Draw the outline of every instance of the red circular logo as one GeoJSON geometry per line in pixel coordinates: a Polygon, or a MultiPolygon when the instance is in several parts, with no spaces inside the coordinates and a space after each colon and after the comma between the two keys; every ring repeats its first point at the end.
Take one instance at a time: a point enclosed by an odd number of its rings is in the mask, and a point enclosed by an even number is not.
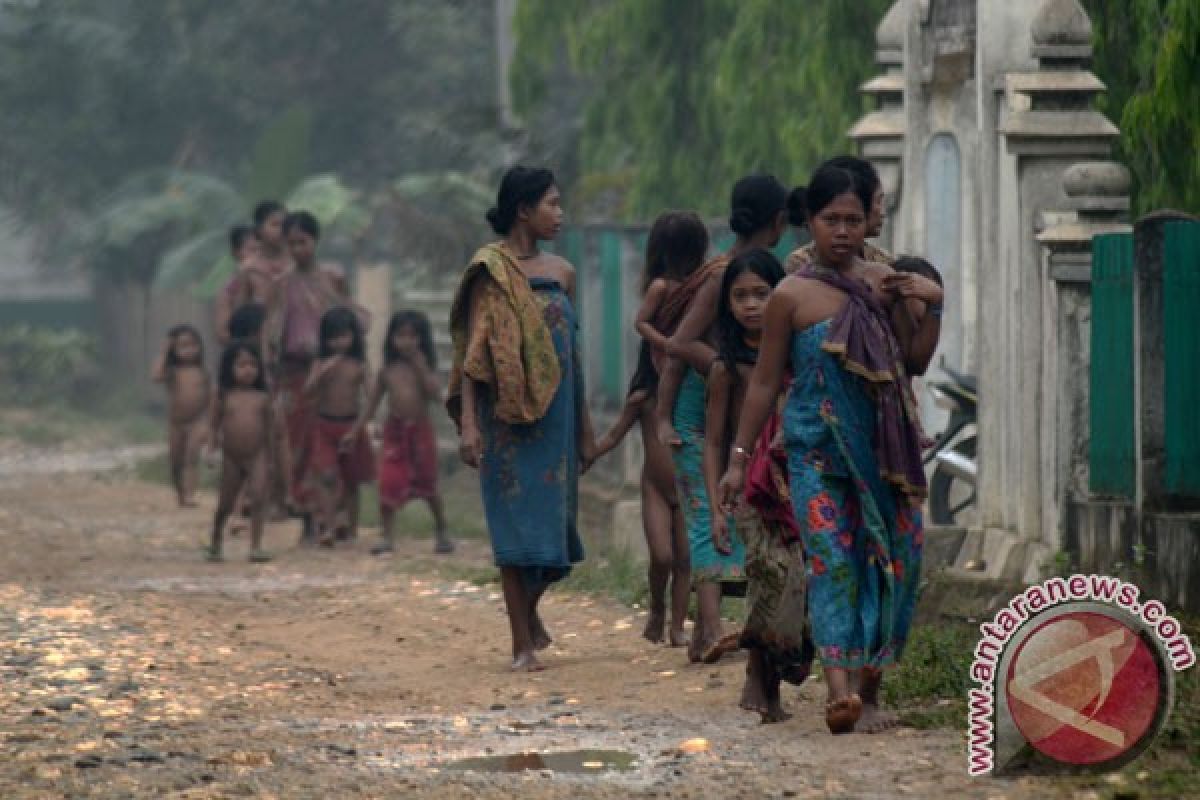
{"type": "Polygon", "coordinates": [[[1074,611],[1056,616],[1038,626],[1021,642],[1008,667],[1005,685],[1013,722],[1031,746],[1056,761],[1076,765],[1096,765],[1117,760],[1133,752],[1155,734],[1162,715],[1164,687],[1158,654],[1136,629],[1115,616],[1093,611],[1074,611]]]}

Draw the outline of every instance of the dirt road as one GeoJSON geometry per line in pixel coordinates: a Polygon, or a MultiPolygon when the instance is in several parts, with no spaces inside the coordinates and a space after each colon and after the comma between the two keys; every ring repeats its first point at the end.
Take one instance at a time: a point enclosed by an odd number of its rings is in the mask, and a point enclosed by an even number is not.
{"type": "MultiPolygon", "coordinates": [[[[486,542],[468,539],[453,558],[435,563],[427,542],[408,538],[391,561],[368,556],[372,535],[333,551],[298,549],[294,524],[272,525],[266,539],[278,558],[268,565],[247,564],[244,538],[231,541],[226,565],[210,565],[200,558],[212,497],[196,511],[178,511],[165,487],[136,481],[128,472],[54,474],[42,460],[37,470],[0,472],[0,797],[350,798],[355,797],[607,798],[642,797],[818,797],[1017,798],[1049,796],[1034,782],[974,781],[965,776],[962,736],[958,732],[902,730],[886,735],[830,737],[820,725],[820,683],[787,692],[794,720],[768,727],[735,707],[744,661],[703,668],[687,665],[682,652],[642,641],[639,612],[602,599],[551,591],[544,615],[557,641],[547,654],[548,672],[517,676],[506,669],[507,634],[502,602],[494,586],[453,580],[461,565],[487,565],[486,542]],[[514,754],[577,749],[621,751],[580,756],[574,772],[535,770],[509,774],[453,769],[447,763],[474,756],[509,756],[507,767],[541,766],[535,757],[514,754]]],[[[462,514],[474,514],[478,501],[465,489],[450,504],[462,514]]]]}

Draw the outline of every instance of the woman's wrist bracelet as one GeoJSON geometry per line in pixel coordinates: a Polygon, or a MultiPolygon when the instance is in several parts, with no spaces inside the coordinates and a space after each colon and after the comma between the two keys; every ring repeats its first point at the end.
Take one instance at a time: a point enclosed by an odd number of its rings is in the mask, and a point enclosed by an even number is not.
{"type": "Polygon", "coordinates": [[[744,462],[748,461],[751,457],[751,453],[739,445],[734,445],[732,448],[732,457],[737,458],[744,462]]]}

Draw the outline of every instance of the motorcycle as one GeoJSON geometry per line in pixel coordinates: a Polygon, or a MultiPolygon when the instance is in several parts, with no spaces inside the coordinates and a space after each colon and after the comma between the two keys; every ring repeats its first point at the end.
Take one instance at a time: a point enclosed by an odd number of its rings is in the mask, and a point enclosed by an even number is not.
{"type": "Polygon", "coordinates": [[[961,525],[976,503],[977,467],[977,433],[976,429],[978,384],[976,377],[960,373],[945,364],[944,359],[940,367],[950,380],[931,383],[928,388],[937,406],[949,412],[949,419],[945,428],[923,458],[925,465],[933,463],[934,467],[929,486],[929,509],[932,522],[937,525],[961,525]]]}

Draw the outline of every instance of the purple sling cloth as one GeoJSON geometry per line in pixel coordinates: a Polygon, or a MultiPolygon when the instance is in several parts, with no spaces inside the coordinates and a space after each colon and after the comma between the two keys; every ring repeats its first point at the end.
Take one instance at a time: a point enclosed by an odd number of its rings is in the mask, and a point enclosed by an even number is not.
{"type": "Polygon", "coordinates": [[[804,273],[806,277],[821,281],[847,294],[847,302],[833,319],[822,348],[838,358],[845,370],[864,379],[876,401],[876,437],[874,448],[882,477],[917,504],[927,495],[926,478],[922,462],[922,444],[924,439],[899,344],[895,336],[888,313],[876,300],[866,283],[848,277],[828,268],[812,267],[804,273]]]}

